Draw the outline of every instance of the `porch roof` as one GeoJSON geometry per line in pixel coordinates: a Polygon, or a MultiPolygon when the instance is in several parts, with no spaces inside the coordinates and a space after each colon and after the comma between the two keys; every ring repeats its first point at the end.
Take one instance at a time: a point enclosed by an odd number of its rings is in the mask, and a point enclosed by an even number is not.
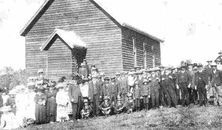
{"type": "Polygon", "coordinates": [[[81,48],[86,48],[86,43],[83,41],[82,40],[74,31],[67,31],[60,29],[55,29],[55,30],[50,36],[42,45],[40,48],[41,51],[47,50],[51,44],[50,44],[56,36],[60,37],[68,46],[71,49],[76,48],[74,47],[81,48]]]}

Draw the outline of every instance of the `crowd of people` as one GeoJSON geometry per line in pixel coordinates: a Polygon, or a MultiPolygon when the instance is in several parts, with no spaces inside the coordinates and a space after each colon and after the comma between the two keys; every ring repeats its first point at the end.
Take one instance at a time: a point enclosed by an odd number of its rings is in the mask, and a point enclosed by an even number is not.
{"type": "MultiPolygon", "coordinates": [[[[85,61],[81,65],[78,72],[67,77],[62,77],[56,82],[45,79],[43,70],[38,70],[38,77],[30,77],[28,80],[27,87],[23,86],[18,87],[14,92],[10,92],[8,95],[15,98],[14,104],[11,108],[16,107],[16,118],[19,123],[19,126],[26,126],[33,123],[38,124],[71,121],[75,121],[79,119],[85,119],[100,116],[106,116],[123,113],[130,113],[136,111],[154,109],[165,107],[176,107],[179,105],[186,107],[192,104],[203,106],[210,104],[217,105],[222,105],[221,91],[222,89],[222,79],[221,60],[215,62],[207,61],[208,65],[204,66],[196,63],[185,63],[178,67],[165,67],[161,66],[150,69],[142,69],[140,66],[128,71],[119,72],[112,76],[108,77],[94,66],[89,67],[85,61]]],[[[8,106],[4,98],[5,103],[1,106],[8,106]]],[[[12,109],[7,109],[8,113],[12,109]]]]}

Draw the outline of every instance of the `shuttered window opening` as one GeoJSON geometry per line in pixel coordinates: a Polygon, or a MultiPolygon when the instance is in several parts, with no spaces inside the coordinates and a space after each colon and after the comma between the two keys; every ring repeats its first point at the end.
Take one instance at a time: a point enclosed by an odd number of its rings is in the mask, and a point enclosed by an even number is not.
{"type": "Polygon", "coordinates": [[[154,52],[154,45],[152,45],[151,48],[151,52],[154,52]]]}
{"type": "Polygon", "coordinates": [[[137,50],[135,38],[134,37],[132,38],[133,44],[133,50],[134,62],[134,66],[137,66],[137,50]]]}
{"type": "Polygon", "coordinates": [[[155,56],[155,55],[152,56],[153,68],[156,66],[155,61],[156,63],[155,56]]]}
{"type": "Polygon", "coordinates": [[[143,44],[143,52],[144,64],[144,68],[147,69],[147,52],[146,45],[148,44],[144,43],[143,44]]]}

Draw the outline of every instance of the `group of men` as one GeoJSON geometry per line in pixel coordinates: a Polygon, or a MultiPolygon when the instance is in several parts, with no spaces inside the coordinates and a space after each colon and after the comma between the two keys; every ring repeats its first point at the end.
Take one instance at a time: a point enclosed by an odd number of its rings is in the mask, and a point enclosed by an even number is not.
{"type": "Polygon", "coordinates": [[[189,63],[185,64],[177,68],[169,67],[163,67],[161,66],[153,69],[145,70],[140,67],[136,67],[128,72],[124,72],[118,73],[114,76],[108,77],[101,73],[100,74],[94,65],[91,70],[87,71],[86,64],[82,64],[79,75],[84,81],[84,85],[88,85],[89,91],[88,95],[82,98],[89,100],[86,104],[90,104],[94,116],[98,116],[101,112],[106,115],[114,113],[120,113],[117,108],[121,108],[121,112],[127,112],[136,111],[144,109],[146,110],[151,109],[158,108],[162,106],[167,107],[177,107],[178,105],[187,106],[191,104],[208,105],[212,97],[214,99],[213,103],[216,105],[221,105],[220,93],[222,82],[222,71],[217,68],[222,65],[218,61],[216,65],[211,61],[206,61],[209,63],[205,66],[201,65],[203,64],[189,63]],[[83,73],[82,72],[91,72],[91,74],[83,73]],[[103,110],[108,110],[108,114],[106,111],[103,110]]]}
{"type": "MultiPolygon", "coordinates": [[[[75,121],[76,119],[94,117],[103,115],[108,116],[114,114],[125,113],[129,113],[136,111],[154,109],[162,107],[177,107],[179,104],[185,107],[194,104],[202,106],[205,106],[211,103],[215,105],[222,105],[222,70],[221,68],[222,64],[221,62],[222,52],[220,57],[218,57],[215,64],[211,61],[207,61],[208,65],[186,63],[177,68],[173,67],[165,67],[161,66],[150,69],[143,69],[140,67],[136,67],[129,71],[119,72],[112,76],[108,77],[97,69],[95,65],[89,67],[85,59],[77,73],[66,77],[61,77],[58,82],[50,81],[44,78],[44,74],[43,70],[38,71],[39,77],[35,81],[31,78],[27,86],[29,90],[28,93],[30,99],[36,105],[31,109],[35,110],[28,115],[33,115],[37,124],[53,122],[68,118],[75,121]]],[[[16,97],[20,97],[17,94],[16,97]]]]}

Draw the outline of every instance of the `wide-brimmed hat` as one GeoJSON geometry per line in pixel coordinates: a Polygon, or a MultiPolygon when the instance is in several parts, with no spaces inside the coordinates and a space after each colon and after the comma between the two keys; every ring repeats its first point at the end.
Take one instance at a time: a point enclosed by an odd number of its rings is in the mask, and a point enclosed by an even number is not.
{"type": "Polygon", "coordinates": [[[127,74],[131,75],[136,74],[134,72],[130,72],[127,74]]]}
{"type": "Polygon", "coordinates": [[[150,69],[146,69],[145,72],[149,73],[153,70],[150,69]]]}
{"type": "Polygon", "coordinates": [[[90,79],[85,77],[81,79],[84,81],[88,81],[90,79]]]}
{"type": "Polygon", "coordinates": [[[81,67],[86,65],[83,63],[80,64],[81,67]]]}
{"type": "Polygon", "coordinates": [[[222,54],[222,50],[220,51],[219,52],[218,54],[222,54]]]}
{"type": "Polygon", "coordinates": [[[115,80],[116,78],[117,77],[113,76],[112,75],[111,80],[115,80]]]}
{"type": "Polygon", "coordinates": [[[145,80],[144,78],[143,83],[148,83],[149,82],[146,78],[145,80]]]}
{"type": "Polygon", "coordinates": [[[11,106],[4,106],[0,108],[0,111],[3,112],[8,112],[12,110],[11,106]]]}
{"type": "Polygon", "coordinates": [[[83,103],[88,103],[89,102],[87,98],[84,98],[83,101],[83,103]]]}
{"type": "Polygon", "coordinates": [[[212,60],[208,60],[205,62],[212,63],[212,60]]]}
{"type": "Polygon", "coordinates": [[[99,75],[101,76],[105,76],[105,73],[104,72],[100,72],[99,75]]]}
{"type": "Polygon", "coordinates": [[[200,63],[196,66],[200,68],[201,67],[202,67],[204,66],[200,63]]]}
{"type": "Polygon", "coordinates": [[[141,69],[143,67],[139,66],[135,66],[134,69],[141,69]]]}
{"type": "Polygon", "coordinates": [[[44,70],[43,69],[40,69],[36,72],[39,73],[37,74],[44,73],[44,70]]]}
{"type": "Polygon", "coordinates": [[[184,66],[184,65],[179,68],[184,69],[188,68],[186,67],[188,66],[184,66]]]}
{"type": "Polygon", "coordinates": [[[217,64],[216,63],[212,63],[211,66],[212,67],[217,67],[217,64]]]}
{"type": "Polygon", "coordinates": [[[117,95],[117,101],[121,101],[122,100],[120,95],[117,95]]]}
{"type": "Polygon", "coordinates": [[[105,100],[110,100],[109,96],[105,96],[104,99],[105,100]]]}
{"type": "Polygon", "coordinates": [[[133,93],[129,92],[127,93],[127,97],[132,97],[133,95],[133,93]]]}
{"type": "Polygon", "coordinates": [[[97,68],[96,67],[92,67],[91,70],[97,70],[97,68]]]}
{"type": "Polygon", "coordinates": [[[121,74],[118,72],[114,75],[119,76],[121,74]]]}
{"type": "Polygon", "coordinates": [[[107,76],[103,79],[106,80],[110,80],[110,77],[107,76]]]}

